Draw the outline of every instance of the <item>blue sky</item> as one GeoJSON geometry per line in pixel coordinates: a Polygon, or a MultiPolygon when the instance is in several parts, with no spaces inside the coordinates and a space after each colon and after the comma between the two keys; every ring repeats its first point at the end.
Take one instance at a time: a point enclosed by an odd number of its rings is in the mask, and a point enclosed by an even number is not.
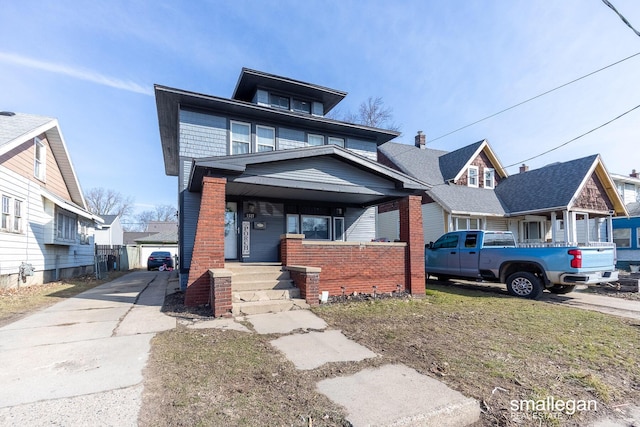
{"type": "MultiPolygon", "coordinates": [[[[0,22],[0,109],[54,117],[58,119],[82,188],[107,187],[134,198],[138,212],[160,204],[177,204],[177,178],[164,175],[153,89],[153,83],[229,98],[243,66],[349,92],[339,109],[354,112],[367,97],[382,97],[403,133],[397,141],[411,144],[418,129],[426,132],[428,147],[450,151],[486,138],[501,161],[510,174],[517,173],[520,162],[558,146],[606,122],[640,104],[640,55],[529,103],[442,138],[436,138],[517,103],[639,52],[640,38],[601,0],[516,0],[356,1],[352,0],[300,1],[64,1],[3,1],[0,22]]],[[[640,168],[640,108],[609,125],[544,156],[526,162],[532,168],[600,153],[609,172],[624,174],[640,168]]],[[[610,0],[635,28],[640,30],[640,3],[636,0],[610,0]]]]}

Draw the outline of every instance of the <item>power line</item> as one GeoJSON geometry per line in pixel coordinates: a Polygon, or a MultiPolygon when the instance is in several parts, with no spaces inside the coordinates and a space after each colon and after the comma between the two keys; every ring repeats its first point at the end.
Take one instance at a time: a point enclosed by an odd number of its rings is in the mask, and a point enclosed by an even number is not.
{"type": "Polygon", "coordinates": [[[602,0],[605,5],[606,5],[614,11],[627,26],[633,30],[636,35],[640,36],[640,32],[634,28],[631,24],[608,0],[602,0]]]}
{"type": "Polygon", "coordinates": [[[524,104],[548,94],[597,73],[634,57],[640,55],[640,51],[627,57],[587,74],[549,90],[504,109],[466,125],[430,140],[432,142],[445,137],[474,125],[520,106],[524,104]]]}
{"type": "Polygon", "coordinates": [[[619,119],[629,113],[639,108],[640,108],[640,104],[601,125],[588,131],[564,143],[544,152],[537,155],[504,167],[505,169],[537,158],[547,154],[558,149],[567,145],[607,125],[619,119]]]}

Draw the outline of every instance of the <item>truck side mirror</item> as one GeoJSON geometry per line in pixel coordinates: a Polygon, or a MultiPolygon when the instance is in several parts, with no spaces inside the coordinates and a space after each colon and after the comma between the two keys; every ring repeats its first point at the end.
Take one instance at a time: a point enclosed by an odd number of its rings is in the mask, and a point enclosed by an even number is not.
{"type": "Polygon", "coordinates": [[[434,242],[430,241],[432,242],[427,243],[425,246],[426,249],[432,249],[433,247],[434,242]]]}

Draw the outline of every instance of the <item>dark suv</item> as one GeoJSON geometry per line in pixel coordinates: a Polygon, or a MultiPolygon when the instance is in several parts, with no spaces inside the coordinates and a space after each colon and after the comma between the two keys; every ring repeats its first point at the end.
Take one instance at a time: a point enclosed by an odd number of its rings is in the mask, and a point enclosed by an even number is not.
{"type": "Polygon", "coordinates": [[[173,259],[170,252],[164,251],[154,251],[149,255],[147,262],[147,270],[151,270],[156,269],[160,270],[171,269],[173,268],[173,259]]]}

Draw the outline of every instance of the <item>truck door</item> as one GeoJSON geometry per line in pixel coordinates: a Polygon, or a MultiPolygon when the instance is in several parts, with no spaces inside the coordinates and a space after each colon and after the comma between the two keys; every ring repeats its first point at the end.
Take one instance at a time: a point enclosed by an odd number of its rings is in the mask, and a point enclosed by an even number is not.
{"type": "Polygon", "coordinates": [[[440,273],[448,275],[459,275],[459,269],[458,246],[459,235],[456,233],[448,233],[439,238],[427,252],[426,269],[428,273],[436,274],[440,273]]]}
{"type": "Polygon", "coordinates": [[[478,232],[468,232],[465,237],[464,241],[459,246],[459,257],[460,275],[467,277],[478,277],[479,273],[478,267],[479,257],[479,245],[480,241],[478,232]]]}

